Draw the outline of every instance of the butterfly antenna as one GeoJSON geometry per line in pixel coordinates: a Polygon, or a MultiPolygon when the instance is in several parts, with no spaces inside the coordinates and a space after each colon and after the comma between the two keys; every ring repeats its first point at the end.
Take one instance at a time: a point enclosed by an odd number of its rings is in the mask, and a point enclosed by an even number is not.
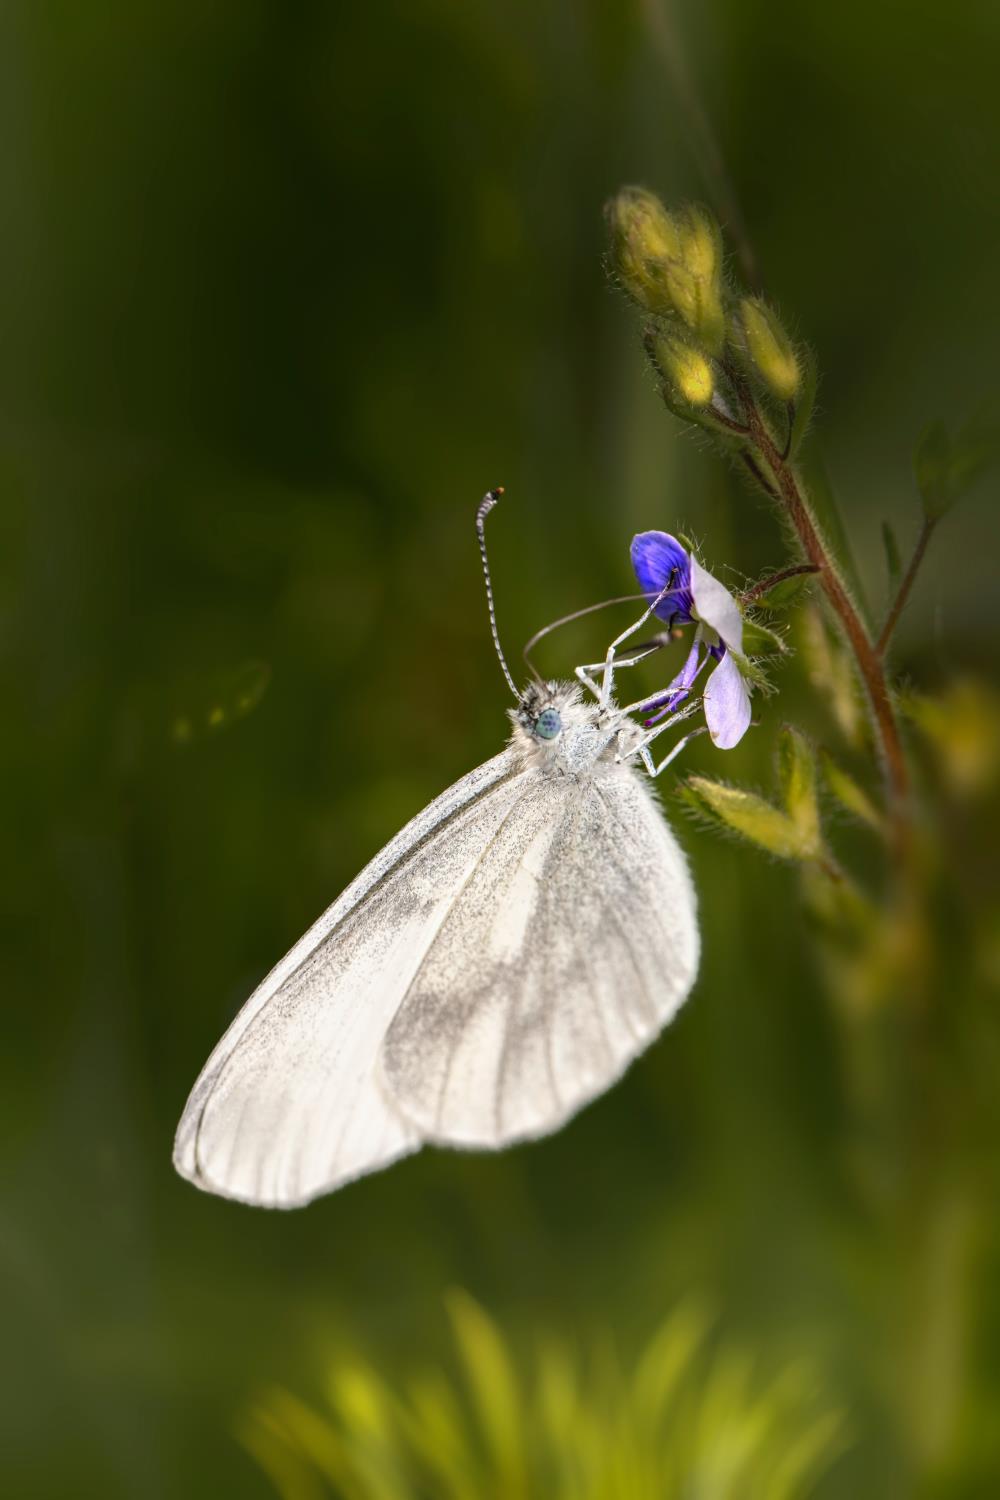
{"type": "Polygon", "coordinates": [[[493,591],[485,538],[485,519],[504,492],[503,487],[497,487],[487,492],[478,508],[476,516],[476,527],[483,568],[486,589],[489,618],[493,641],[502,671],[509,687],[516,700],[520,701],[521,696],[515,684],[509,669],[500,643],[496,618],[493,591]]]}
{"type": "Polygon", "coordinates": [[[658,598],[657,591],[648,591],[608,599],[579,609],[544,626],[531,637],[524,647],[522,654],[530,670],[536,671],[530,659],[532,653],[541,640],[553,632],[586,616],[609,607],[629,603],[647,602],[658,598]]]}

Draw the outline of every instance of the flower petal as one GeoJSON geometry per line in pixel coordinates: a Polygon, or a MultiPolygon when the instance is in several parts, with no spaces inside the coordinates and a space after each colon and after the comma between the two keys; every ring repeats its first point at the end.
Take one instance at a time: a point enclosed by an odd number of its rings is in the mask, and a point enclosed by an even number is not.
{"type": "Polygon", "coordinates": [[[723,585],[702,567],[695,558],[690,557],[691,590],[695,612],[700,620],[715,630],[723,642],[738,653],[742,654],[743,621],[734,597],[723,585]]]}
{"type": "Polygon", "coordinates": [[[700,631],[696,633],[688,656],[681,670],[675,677],[658,700],[649,706],[652,716],[643,721],[646,727],[650,726],[665,715],[674,711],[689,695],[690,689],[708,656],[704,652],[702,637],[700,631]]]}
{"type": "Polygon", "coordinates": [[[705,718],[713,742],[717,748],[726,749],[733,748],[742,738],[750,724],[751,716],[749,692],[742,675],[731,653],[727,652],[711,674],[704,691],[705,718]]]}
{"type": "Polygon", "coordinates": [[[660,531],[649,531],[634,536],[631,546],[631,560],[640,588],[647,593],[658,593],[669,584],[670,590],[656,607],[655,614],[668,621],[687,623],[692,619],[691,572],[692,558],[673,536],[660,531]]]}

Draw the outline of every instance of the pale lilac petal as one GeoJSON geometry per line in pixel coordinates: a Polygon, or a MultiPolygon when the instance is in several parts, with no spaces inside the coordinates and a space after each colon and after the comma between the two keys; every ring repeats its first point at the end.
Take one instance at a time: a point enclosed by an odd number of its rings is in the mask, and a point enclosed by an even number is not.
{"type": "Polygon", "coordinates": [[[724,586],[701,566],[693,556],[690,560],[691,578],[691,590],[696,614],[699,619],[716,631],[723,643],[742,655],[743,620],[734,597],[724,586]]]}
{"type": "Polygon", "coordinates": [[[750,698],[746,683],[731,653],[727,652],[720,661],[708,680],[704,693],[705,718],[713,742],[717,748],[726,749],[733,748],[744,735],[751,722],[750,698]]]}

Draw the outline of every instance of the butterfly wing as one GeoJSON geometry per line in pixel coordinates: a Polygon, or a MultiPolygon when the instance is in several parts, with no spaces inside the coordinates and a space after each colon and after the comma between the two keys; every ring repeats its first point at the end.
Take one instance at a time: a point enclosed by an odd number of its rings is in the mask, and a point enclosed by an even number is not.
{"type": "Polygon", "coordinates": [[[460,780],[406,826],[366,868],[256,989],[211,1055],[188,1100],[175,1137],[174,1163],[180,1173],[205,1189],[254,1204],[295,1206],[418,1148],[422,1134],[392,1107],[376,1076],[376,1063],[388,1026],[454,900],[534,773],[523,771],[521,758],[509,749],[460,780]]]}
{"type": "Polygon", "coordinates": [[[592,778],[540,777],[527,787],[487,844],[417,969],[387,1035],[382,1061],[387,1091],[405,1117],[425,1138],[465,1146],[495,1147],[550,1132],[612,1083],[661,1030],[688,994],[697,971],[699,944],[695,898],[685,860],[655,800],[635,773],[625,766],[592,778]]]}

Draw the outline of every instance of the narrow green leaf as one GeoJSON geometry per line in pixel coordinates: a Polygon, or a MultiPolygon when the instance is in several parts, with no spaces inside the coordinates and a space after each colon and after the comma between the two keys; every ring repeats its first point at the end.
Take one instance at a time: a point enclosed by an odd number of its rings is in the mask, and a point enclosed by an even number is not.
{"type": "Polygon", "coordinates": [[[825,782],[832,794],[847,811],[875,830],[881,831],[884,825],[882,816],[868,794],[849,773],[844,770],[824,748],[821,752],[821,761],[825,782]]]}
{"type": "Polygon", "coordinates": [[[952,486],[952,444],[944,423],[938,420],[926,425],[918,440],[914,456],[914,474],[921,497],[925,514],[931,520],[939,520],[951,507],[957,497],[952,486]]]}
{"type": "Polygon", "coordinates": [[[822,843],[818,798],[815,754],[805,736],[791,726],[785,725],[781,730],[778,742],[778,770],[780,787],[787,812],[797,830],[803,845],[815,855],[821,853],[822,843]]]}
{"type": "Polygon", "coordinates": [[[811,859],[815,852],[813,846],[804,839],[798,827],[791,817],[758,794],[701,777],[690,777],[686,786],[701,809],[708,812],[719,824],[769,852],[780,857],[799,861],[811,859]]]}
{"type": "Polygon", "coordinates": [[[523,1421],[522,1401],[515,1370],[507,1347],[497,1326],[480,1305],[461,1289],[454,1288],[448,1293],[447,1303],[454,1334],[464,1365],[471,1398],[475,1406],[483,1436],[506,1494],[520,1497],[525,1491],[522,1443],[523,1421]]]}
{"type": "Polygon", "coordinates": [[[894,599],[897,592],[902,574],[902,567],[900,553],[893,529],[888,522],[883,520],[881,527],[882,539],[886,560],[889,599],[894,599]]]}

